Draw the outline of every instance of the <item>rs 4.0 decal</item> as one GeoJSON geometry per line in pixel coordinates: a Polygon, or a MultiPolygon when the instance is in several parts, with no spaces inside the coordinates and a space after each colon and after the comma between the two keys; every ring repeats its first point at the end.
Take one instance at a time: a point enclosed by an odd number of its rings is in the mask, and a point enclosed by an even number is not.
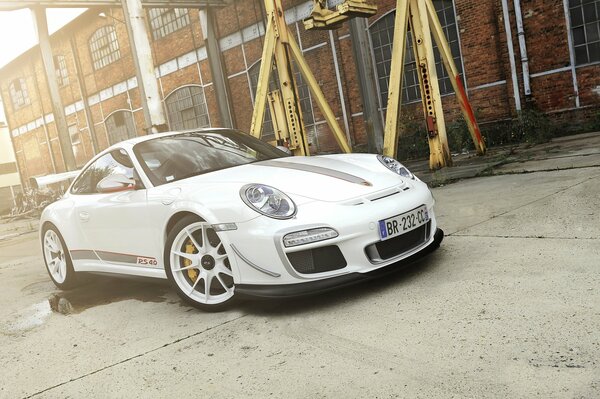
{"type": "Polygon", "coordinates": [[[140,265],[156,266],[157,265],[157,261],[155,258],[143,257],[137,257],[137,264],[140,265]]]}

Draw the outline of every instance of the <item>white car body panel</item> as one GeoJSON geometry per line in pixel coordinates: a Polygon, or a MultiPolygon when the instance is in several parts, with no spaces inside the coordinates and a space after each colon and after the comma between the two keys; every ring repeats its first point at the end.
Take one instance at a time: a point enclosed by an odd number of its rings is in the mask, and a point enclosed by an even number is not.
{"type": "Polygon", "coordinates": [[[293,284],[324,279],[351,273],[366,273],[384,267],[415,254],[432,243],[437,227],[433,209],[434,200],[426,185],[417,179],[403,178],[388,169],[372,154],[352,154],[306,157],[287,157],[261,163],[237,166],[153,187],[149,179],[144,174],[132,150],[135,143],[164,135],[156,135],[151,137],[134,139],[109,148],[97,157],[120,147],[129,153],[146,189],[114,193],[83,195],[66,194],[64,198],[47,207],[42,214],[41,225],[52,223],[59,229],[71,254],[75,271],[100,272],[166,278],[164,261],[167,226],[172,216],[181,212],[195,213],[210,224],[235,223],[238,229],[217,233],[227,251],[236,284],[259,285],[293,284]],[[381,262],[371,262],[365,252],[365,247],[380,241],[378,221],[407,212],[421,205],[426,206],[430,216],[430,236],[422,245],[398,256],[381,262]],[[287,194],[297,206],[297,213],[292,219],[278,220],[257,213],[240,199],[240,188],[249,183],[262,183],[276,188],[287,194]],[[286,253],[324,246],[337,245],[346,259],[348,265],[341,270],[307,275],[297,272],[287,259],[286,253]],[[286,249],[282,241],[285,234],[314,227],[331,227],[340,234],[336,238],[286,249]],[[339,171],[359,180],[351,181],[332,175],[329,171],[339,171]]]}

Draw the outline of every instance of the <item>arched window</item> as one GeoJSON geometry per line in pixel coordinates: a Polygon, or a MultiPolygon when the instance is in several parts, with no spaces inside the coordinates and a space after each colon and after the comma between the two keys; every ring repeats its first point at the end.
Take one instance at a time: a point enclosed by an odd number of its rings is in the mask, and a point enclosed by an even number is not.
{"type": "MultiPolygon", "coordinates": [[[[387,108],[388,93],[394,30],[395,12],[391,12],[374,23],[369,29],[376,67],[376,74],[379,86],[380,101],[383,109],[387,108]]],[[[433,0],[439,19],[451,49],[454,60],[460,74],[462,74],[462,66],[456,19],[454,11],[454,5],[452,0],[433,0]]],[[[411,33],[409,32],[406,45],[406,56],[404,62],[404,72],[402,92],[402,103],[421,101],[418,75],[413,49],[411,33]]],[[[434,41],[434,52],[440,90],[441,94],[453,93],[453,89],[449,77],[444,68],[437,46],[434,41]]]]}
{"type": "Polygon", "coordinates": [[[27,89],[25,81],[23,78],[19,78],[12,81],[9,86],[9,90],[13,105],[15,109],[17,109],[30,104],[30,100],[27,89]]]}
{"type": "Polygon", "coordinates": [[[93,62],[94,68],[96,70],[100,69],[116,61],[120,58],[120,51],[116,32],[114,27],[110,25],[105,25],[97,30],[92,36],[89,41],[89,45],[93,62]]]}
{"type": "Polygon", "coordinates": [[[203,89],[198,86],[186,86],[178,89],[170,94],[165,100],[171,130],[178,130],[209,127],[210,125],[207,106],[205,100],[203,89]]]}
{"type": "MultiPolygon", "coordinates": [[[[315,121],[312,106],[309,87],[305,82],[294,61],[293,65],[294,75],[296,82],[305,128],[313,126],[315,121]]],[[[266,105],[265,118],[263,124],[263,131],[262,138],[267,141],[274,140],[274,131],[271,114],[268,105],[266,105]]],[[[247,70],[250,78],[250,88],[255,98],[257,87],[261,65],[261,61],[259,60],[247,70]]],[[[277,71],[274,69],[271,73],[269,83],[269,92],[279,88],[279,80],[277,76],[277,71]]]]}
{"type": "Polygon", "coordinates": [[[154,40],[160,39],[190,24],[188,9],[160,8],[151,8],[149,11],[149,15],[150,23],[154,40]]]}
{"type": "Polygon", "coordinates": [[[132,138],[137,137],[135,124],[132,112],[124,110],[120,111],[113,112],[105,121],[105,123],[110,145],[132,138]]]}

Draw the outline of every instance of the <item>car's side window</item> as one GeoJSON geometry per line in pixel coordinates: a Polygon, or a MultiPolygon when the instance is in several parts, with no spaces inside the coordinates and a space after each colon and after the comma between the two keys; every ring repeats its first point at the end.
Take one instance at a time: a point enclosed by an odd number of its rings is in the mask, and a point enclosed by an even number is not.
{"type": "Polygon", "coordinates": [[[124,149],[117,149],[99,158],[88,167],[79,177],[75,182],[71,191],[74,194],[93,194],[97,193],[96,187],[99,182],[106,177],[112,174],[122,174],[132,179],[137,177],[131,159],[124,149]]]}

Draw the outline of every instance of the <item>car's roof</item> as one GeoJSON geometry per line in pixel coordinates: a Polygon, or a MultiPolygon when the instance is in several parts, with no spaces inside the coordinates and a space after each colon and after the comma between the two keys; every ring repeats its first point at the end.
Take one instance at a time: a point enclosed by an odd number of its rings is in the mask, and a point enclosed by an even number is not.
{"type": "Polygon", "coordinates": [[[206,133],[224,131],[230,131],[233,129],[221,128],[204,128],[202,129],[191,129],[187,130],[173,131],[161,133],[150,134],[145,136],[141,136],[129,139],[115,144],[108,149],[115,148],[132,147],[137,144],[143,142],[151,140],[158,138],[178,135],[182,134],[197,133],[206,133]]]}
{"type": "Polygon", "coordinates": [[[131,150],[133,146],[139,143],[163,137],[175,136],[184,134],[195,133],[214,133],[222,131],[231,131],[235,129],[221,128],[199,128],[195,129],[191,129],[152,134],[136,137],[113,144],[100,152],[94,157],[87,162],[81,170],[85,169],[93,162],[106,154],[118,149],[126,149],[131,150]]]}

